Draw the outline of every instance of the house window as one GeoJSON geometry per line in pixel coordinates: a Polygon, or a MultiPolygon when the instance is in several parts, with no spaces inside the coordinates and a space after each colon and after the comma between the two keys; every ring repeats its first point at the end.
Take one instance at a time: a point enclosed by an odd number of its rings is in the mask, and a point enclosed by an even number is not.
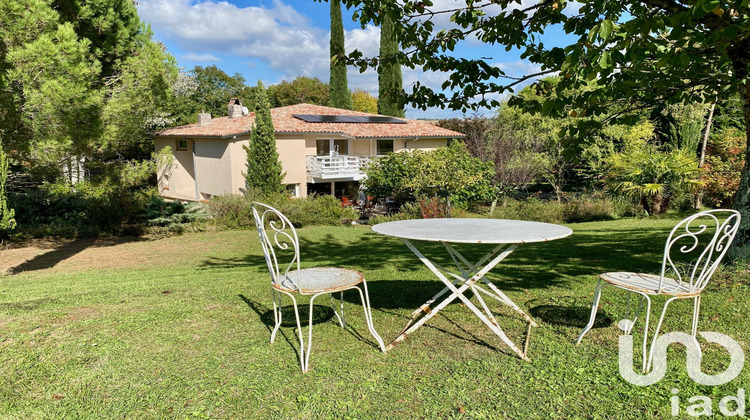
{"type": "Polygon", "coordinates": [[[387,140],[379,139],[377,141],[377,149],[376,151],[378,156],[385,155],[394,152],[394,141],[391,139],[387,140]]]}
{"type": "Polygon", "coordinates": [[[177,140],[177,145],[176,150],[179,151],[187,151],[188,149],[188,141],[186,140],[177,140]]]}
{"type": "Polygon", "coordinates": [[[328,156],[332,154],[331,152],[336,152],[333,154],[348,155],[348,149],[349,141],[344,139],[339,139],[335,140],[331,139],[317,139],[316,142],[316,154],[319,156],[328,156]]]}
{"type": "Polygon", "coordinates": [[[284,186],[288,194],[292,197],[298,198],[300,196],[299,191],[300,184],[287,184],[284,186]]]}

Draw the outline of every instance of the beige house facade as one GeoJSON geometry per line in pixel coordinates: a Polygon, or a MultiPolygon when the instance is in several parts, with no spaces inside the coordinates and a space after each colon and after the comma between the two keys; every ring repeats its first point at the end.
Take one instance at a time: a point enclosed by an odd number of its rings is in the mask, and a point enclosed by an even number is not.
{"type": "MultiPolygon", "coordinates": [[[[389,153],[413,150],[430,150],[447,145],[449,139],[463,137],[462,134],[436,126],[428,122],[389,117],[308,104],[300,104],[272,109],[271,114],[274,125],[277,148],[285,176],[283,182],[292,196],[305,197],[312,193],[351,197],[356,194],[359,183],[364,177],[364,167],[375,157],[389,153]]],[[[208,114],[200,114],[198,123],[164,130],[157,134],[154,147],[158,151],[168,146],[172,150],[173,158],[171,164],[159,168],[158,175],[159,192],[163,197],[189,201],[203,201],[217,195],[242,193],[245,189],[246,155],[245,147],[249,146],[250,132],[254,123],[254,114],[245,111],[238,102],[229,102],[228,116],[212,119],[208,114]]]]}

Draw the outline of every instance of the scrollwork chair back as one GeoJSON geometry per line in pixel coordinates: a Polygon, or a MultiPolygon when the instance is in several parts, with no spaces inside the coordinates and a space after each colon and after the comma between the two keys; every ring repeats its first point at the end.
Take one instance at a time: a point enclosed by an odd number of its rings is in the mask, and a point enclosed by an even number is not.
{"type": "Polygon", "coordinates": [[[296,230],[288,218],[277,210],[267,205],[260,203],[254,203],[252,210],[262,248],[271,277],[272,283],[286,289],[296,291],[299,287],[298,279],[289,275],[290,270],[299,273],[300,263],[299,241],[296,230]]]}
{"type": "Polygon", "coordinates": [[[704,211],[693,215],[683,220],[672,229],[666,243],[660,278],[659,292],[670,293],[682,287],[686,287],[691,291],[699,291],[704,288],[720,264],[739,228],[740,213],[735,210],[725,210],[721,209],[704,211]],[[663,283],[665,277],[671,277],[678,282],[670,286],[663,283]]]}

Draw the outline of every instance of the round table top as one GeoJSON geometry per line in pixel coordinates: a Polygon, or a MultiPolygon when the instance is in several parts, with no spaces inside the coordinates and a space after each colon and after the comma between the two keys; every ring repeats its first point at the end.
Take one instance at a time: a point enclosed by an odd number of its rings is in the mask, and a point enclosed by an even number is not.
{"type": "Polygon", "coordinates": [[[569,228],[555,224],[515,220],[466,218],[437,218],[435,219],[419,219],[388,222],[375,225],[371,229],[380,234],[403,239],[458,243],[496,244],[511,243],[525,243],[540,242],[559,239],[569,236],[574,232],[569,228]]]}

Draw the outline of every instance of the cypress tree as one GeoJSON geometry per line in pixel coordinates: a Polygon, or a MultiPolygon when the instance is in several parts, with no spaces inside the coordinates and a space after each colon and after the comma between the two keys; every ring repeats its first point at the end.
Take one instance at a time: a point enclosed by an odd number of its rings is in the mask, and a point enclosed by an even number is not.
{"type": "Polygon", "coordinates": [[[244,148],[247,152],[247,162],[246,185],[249,190],[255,190],[264,195],[283,192],[282,180],[284,176],[277,149],[273,123],[270,111],[270,106],[266,90],[259,80],[256,91],[255,122],[251,132],[250,146],[244,148]]]}
{"type": "Polygon", "coordinates": [[[7,198],[5,192],[6,192],[5,188],[8,174],[8,166],[7,157],[3,149],[0,143],[0,233],[11,230],[17,225],[14,219],[14,210],[7,207],[7,198]]]}
{"type": "Polygon", "coordinates": [[[378,102],[378,114],[400,117],[405,117],[404,105],[402,100],[399,95],[403,90],[403,84],[401,66],[398,59],[399,47],[397,28],[393,18],[389,15],[385,15],[381,25],[380,52],[380,64],[378,68],[379,95],[378,102]]]}
{"type": "Polygon", "coordinates": [[[329,0],[330,4],[331,33],[330,42],[330,69],[329,92],[329,106],[344,109],[352,109],[352,101],[348,86],[346,63],[337,59],[345,54],[344,28],[343,27],[340,0],[329,0]]]}

